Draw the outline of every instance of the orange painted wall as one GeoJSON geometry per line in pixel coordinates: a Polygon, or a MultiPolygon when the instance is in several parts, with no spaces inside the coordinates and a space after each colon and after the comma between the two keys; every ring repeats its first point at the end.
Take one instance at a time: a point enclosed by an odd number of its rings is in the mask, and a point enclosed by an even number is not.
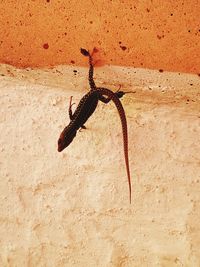
{"type": "Polygon", "coordinates": [[[170,0],[165,1],[161,0],[112,0],[108,1],[98,0],[82,0],[78,1],[74,0],[29,0],[25,1],[21,0],[0,0],[0,62],[14,65],[20,67],[35,67],[52,66],[60,64],[66,64],[85,65],[85,60],[79,52],[80,46],[91,50],[94,46],[100,49],[99,57],[102,64],[111,64],[116,65],[140,67],[173,71],[200,73],[200,0],[190,0],[192,1],[170,0]]]}

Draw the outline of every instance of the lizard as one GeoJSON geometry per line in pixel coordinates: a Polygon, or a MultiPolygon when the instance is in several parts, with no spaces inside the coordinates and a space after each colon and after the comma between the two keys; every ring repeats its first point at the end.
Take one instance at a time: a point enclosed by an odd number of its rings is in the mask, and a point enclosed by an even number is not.
{"type": "Polygon", "coordinates": [[[79,128],[86,128],[84,124],[94,112],[98,104],[99,100],[106,104],[112,100],[117,108],[120,118],[121,122],[123,135],[124,153],[127,175],[128,179],[129,191],[129,199],[131,204],[131,181],[129,164],[128,149],[128,137],[127,122],[125,112],[120,100],[119,99],[127,92],[119,91],[115,92],[115,93],[108,89],[103,87],[97,87],[94,81],[93,75],[94,69],[92,54],[98,51],[95,47],[91,55],[86,49],[81,48],[80,50],[83,55],[89,58],[89,72],[88,79],[90,87],[90,91],[82,97],[76,109],[73,114],[71,108],[73,104],[71,104],[72,100],[72,97],[70,97],[69,114],[70,122],[64,129],[61,133],[58,142],[58,152],[60,152],[66,148],[73,140],[79,128]]]}

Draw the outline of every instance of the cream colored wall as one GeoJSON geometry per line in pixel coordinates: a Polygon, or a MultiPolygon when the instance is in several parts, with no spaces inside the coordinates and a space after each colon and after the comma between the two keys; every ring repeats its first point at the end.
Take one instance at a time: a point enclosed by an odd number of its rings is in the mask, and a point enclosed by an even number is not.
{"type": "Polygon", "coordinates": [[[198,75],[183,75],[127,68],[111,67],[98,68],[95,75],[97,84],[106,86],[115,91],[121,83],[123,90],[134,92],[125,96],[122,101],[127,116],[129,135],[129,148],[133,193],[132,205],[129,204],[128,187],[124,162],[120,121],[114,105],[99,104],[98,109],[86,124],[87,129],[78,133],[73,143],[61,153],[57,153],[57,140],[61,131],[69,121],[67,111],[69,98],[72,94],[75,104],[88,91],[87,69],[78,67],[76,76],[71,67],[61,67],[51,70],[20,70],[2,64],[0,71],[0,128],[1,132],[0,149],[0,267],[13,266],[17,267],[30,266],[36,267],[81,266],[97,267],[182,266],[200,267],[200,230],[199,226],[200,210],[200,120],[199,113],[200,109],[198,88],[200,83],[198,75]]]}

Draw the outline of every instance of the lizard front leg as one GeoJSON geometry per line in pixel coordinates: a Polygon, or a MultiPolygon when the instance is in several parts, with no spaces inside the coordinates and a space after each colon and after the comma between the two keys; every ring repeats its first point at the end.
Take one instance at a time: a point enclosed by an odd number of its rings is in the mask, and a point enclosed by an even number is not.
{"type": "MultiPolygon", "coordinates": [[[[70,120],[73,120],[72,107],[75,103],[72,103],[72,95],[70,98],[69,107],[68,111],[70,120]]],[[[86,129],[86,128],[83,124],[81,127],[82,129],[86,129]]]]}
{"type": "Polygon", "coordinates": [[[72,106],[76,103],[72,103],[72,97],[71,95],[69,103],[69,107],[68,112],[70,120],[74,119],[73,118],[72,109],[72,106]]]}

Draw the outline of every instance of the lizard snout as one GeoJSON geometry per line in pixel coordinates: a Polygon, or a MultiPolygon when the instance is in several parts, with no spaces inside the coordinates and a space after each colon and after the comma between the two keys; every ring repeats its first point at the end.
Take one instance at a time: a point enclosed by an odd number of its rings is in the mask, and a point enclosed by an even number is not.
{"type": "Polygon", "coordinates": [[[57,148],[58,152],[61,152],[63,150],[62,141],[59,137],[58,144],[58,150],[57,148]]]}

